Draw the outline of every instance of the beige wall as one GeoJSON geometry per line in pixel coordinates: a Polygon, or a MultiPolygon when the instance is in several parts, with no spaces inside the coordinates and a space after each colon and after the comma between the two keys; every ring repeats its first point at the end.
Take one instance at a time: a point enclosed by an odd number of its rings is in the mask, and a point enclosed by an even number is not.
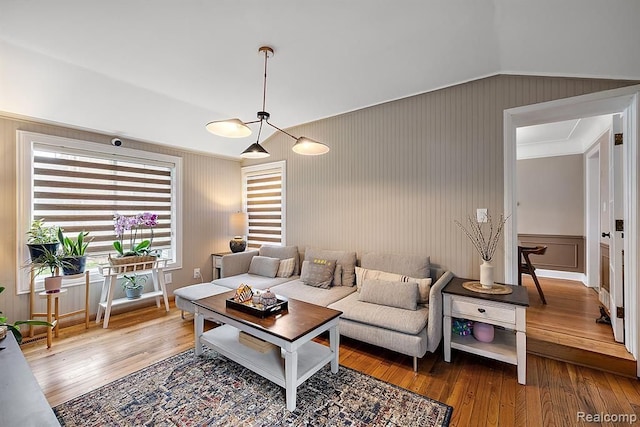
{"type": "MultiPolygon", "coordinates": [[[[154,144],[133,141],[123,138],[127,147],[182,157],[183,161],[183,236],[183,269],[172,271],[173,282],[169,287],[170,291],[178,287],[197,282],[193,277],[193,268],[200,267],[205,281],[211,280],[212,273],[210,255],[213,251],[227,250],[230,237],[228,226],[228,216],[241,207],[240,162],[197,153],[189,152],[154,144]]],[[[2,200],[0,207],[1,234],[0,239],[0,285],[8,288],[0,296],[0,309],[12,320],[27,319],[29,314],[28,295],[15,296],[16,264],[16,236],[22,230],[16,230],[16,130],[22,130],[108,144],[113,136],[81,131],[0,116],[0,181],[2,200]]],[[[83,292],[74,286],[61,302],[63,311],[72,311],[80,308],[83,292]]],[[[93,283],[91,289],[91,312],[95,314],[100,293],[100,283],[93,283]]],[[[47,311],[40,307],[39,311],[47,311]]]]}
{"type": "MultiPolygon", "coordinates": [[[[273,136],[264,144],[272,156],[264,161],[244,161],[245,165],[285,159],[287,163],[287,244],[359,251],[382,251],[430,255],[433,263],[446,267],[459,276],[479,277],[479,257],[453,221],[463,220],[479,207],[488,208],[491,214],[499,215],[503,210],[503,111],[509,108],[634,84],[630,82],[585,79],[512,76],[496,76],[356,111],[288,129],[294,135],[305,135],[327,143],[332,149],[327,155],[316,157],[298,156],[290,150],[294,140],[281,134],[273,136]]],[[[496,270],[501,280],[504,273],[502,244],[496,256],[496,270]]],[[[314,100],[300,99],[301,106],[314,100]]]]}
{"type": "Polygon", "coordinates": [[[584,158],[583,154],[571,155],[542,158],[518,160],[517,167],[518,234],[537,234],[575,236],[585,236],[584,158]]]}

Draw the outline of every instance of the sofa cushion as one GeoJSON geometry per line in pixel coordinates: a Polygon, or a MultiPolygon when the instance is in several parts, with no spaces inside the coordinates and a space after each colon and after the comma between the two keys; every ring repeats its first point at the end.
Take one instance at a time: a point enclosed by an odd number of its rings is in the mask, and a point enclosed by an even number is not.
{"type": "Polygon", "coordinates": [[[273,278],[277,276],[276,275],[280,264],[280,259],[263,256],[254,256],[251,261],[248,273],[250,274],[273,278]]]}
{"type": "Polygon", "coordinates": [[[365,279],[359,293],[359,300],[365,302],[400,308],[410,310],[416,310],[418,298],[418,286],[416,282],[389,281],[373,279],[365,279]]]}
{"type": "MultiPolygon", "coordinates": [[[[427,306],[419,306],[415,311],[380,305],[359,301],[359,294],[356,292],[328,306],[330,308],[342,311],[342,318],[386,329],[414,335],[420,333],[427,325],[429,309],[427,306]]],[[[339,287],[331,289],[341,289],[339,287]]]]}
{"type": "Polygon", "coordinates": [[[230,291],[227,287],[216,285],[212,283],[202,283],[193,285],[185,286],[174,290],[175,300],[176,306],[182,310],[187,311],[192,313],[195,312],[195,307],[192,302],[193,301],[230,291]]]}
{"type": "Polygon", "coordinates": [[[279,278],[277,277],[273,278],[262,276],[245,273],[237,275],[214,280],[212,283],[232,289],[237,289],[242,284],[246,284],[250,286],[254,289],[264,290],[298,278],[298,276],[293,276],[289,278],[279,278]]]}
{"type": "Polygon", "coordinates": [[[394,273],[383,271],[366,269],[359,267],[355,267],[356,275],[356,281],[358,292],[364,282],[369,279],[374,279],[395,282],[414,282],[418,284],[419,298],[418,303],[423,304],[427,304],[429,300],[430,289],[432,282],[432,278],[416,278],[394,273]]]}
{"type": "Polygon", "coordinates": [[[312,248],[307,248],[305,252],[305,260],[311,260],[315,258],[324,259],[334,259],[338,265],[341,265],[342,269],[342,286],[355,286],[355,276],[356,254],[355,252],[340,251],[327,250],[312,248]]]}
{"type": "Polygon", "coordinates": [[[319,287],[327,290],[331,285],[333,281],[336,264],[336,260],[330,260],[315,258],[312,260],[307,260],[303,261],[300,279],[304,284],[315,287],[319,287]]]}
{"type": "Polygon", "coordinates": [[[377,270],[404,275],[416,278],[426,278],[430,277],[430,256],[392,254],[376,253],[366,253],[362,255],[360,266],[363,268],[377,270]]]}
{"type": "Polygon", "coordinates": [[[343,286],[332,286],[328,289],[318,288],[305,285],[301,280],[292,280],[272,288],[273,292],[279,295],[326,307],[326,306],[340,300],[346,296],[355,292],[355,287],[343,286]]]}
{"type": "Polygon", "coordinates": [[[300,273],[299,251],[297,246],[284,246],[266,245],[262,245],[259,249],[259,255],[264,256],[275,258],[282,260],[292,258],[295,260],[295,265],[293,273],[295,275],[299,275],[300,273]]]}
{"type": "Polygon", "coordinates": [[[287,278],[293,275],[294,270],[295,266],[295,258],[287,258],[289,259],[280,260],[279,267],[277,272],[276,277],[282,277],[287,278]]]}

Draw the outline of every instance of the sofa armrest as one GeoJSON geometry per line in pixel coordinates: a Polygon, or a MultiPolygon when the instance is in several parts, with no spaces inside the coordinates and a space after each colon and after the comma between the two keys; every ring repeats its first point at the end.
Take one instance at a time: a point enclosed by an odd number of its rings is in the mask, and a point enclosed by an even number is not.
{"type": "Polygon", "coordinates": [[[450,271],[445,271],[431,287],[429,299],[429,307],[427,331],[427,350],[433,353],[437,348],[442,338],[443,307],[442,290],[454,276],[450,271]]]}
{"type": "Polygon", "coordinates": [[[258,255],[258,250],[249,250],[251,251],[240,252],[227,255],[224,255],[221,260],[221,278],[228,277],[246,273],[248,272],[253,257],[258,255]]]}

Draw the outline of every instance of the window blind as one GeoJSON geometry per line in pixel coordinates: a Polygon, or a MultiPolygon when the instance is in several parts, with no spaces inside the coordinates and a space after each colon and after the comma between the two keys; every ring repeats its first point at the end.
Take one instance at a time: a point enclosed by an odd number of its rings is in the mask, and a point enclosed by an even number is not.
{"type": "MultiPolygon", "coordinates": [[[[62,226],[65,236],[74,238],[84,229],[93,239],[87,250],[92,258],[105,259],[109,253],[114,253],[112,242],[116,239],[113,224],[114,215],[119,214],[129,216],[148,211],[158,215],[158,224],[153,230],[152,249],[167,250],[171,249],[172,193],[172,165],[164,165],[154,162],[115,159],[77,153],[42,149],[35,146],[33,152],[33,218],[43,218],[47,224],[62,226]]],[[[138,241],[152,237],[148,229],[137,235],[138,241]]],[[[129,236],[125,234],[123,243],[128,247],[129,236]]]]}
{"type": "Polygon", "coordinates": [[[284,245],[283,226],[283,195],[284,191],[282,166],[272,167],[265,168],[267,169],[244,171],[244,198],[246,210],[248,217],[248,227],[247,244],[249,248],[259,248],[262,244],[279,245],[284,245]]]}

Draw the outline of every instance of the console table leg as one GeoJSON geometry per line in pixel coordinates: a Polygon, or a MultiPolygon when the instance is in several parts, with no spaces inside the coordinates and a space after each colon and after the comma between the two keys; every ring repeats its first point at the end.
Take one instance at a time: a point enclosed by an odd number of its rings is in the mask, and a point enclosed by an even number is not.
{"type": "Polygon", "coordinates": [[[443,327],[444,349],[444,359],[447,363],[451,361],[451,335],[452,331],[451,318],[450,316],[444,316],[443,321],[443,327]]]}
{"type": "Polygon", "coordinates": [[[526,332],[517,331],[516,334],[516,343],[517,361],[518,383],[524,385],[526,384],[526,332]]]}
{"type": "Polygon", "coordinates": [[[297,351],[290,352],[285,350],[285,378],[286,400],[286,406],[289,411],[294,411],[296,407],[297,381],[297,374],[298,356],[297,351]]]}
{"type": "Polygon", "coordinates": [[[195,344],[195,356],[200,356],[203,352],[203,346],[200,338],[203,333],[204,325],[204,316],[200,313],[199,313],[197,307],[196,309],[194,320],[195,344]]]}
{"type": "Polygon", "coordinates": [[[333,353],[333,357],[331,361],[331,370],[333,374],[338,373],[339,363],[339,335],[338,326],[336,325],[335,327],[331,328],[329,332],[330,338],[330,348],[333,353]]]}

